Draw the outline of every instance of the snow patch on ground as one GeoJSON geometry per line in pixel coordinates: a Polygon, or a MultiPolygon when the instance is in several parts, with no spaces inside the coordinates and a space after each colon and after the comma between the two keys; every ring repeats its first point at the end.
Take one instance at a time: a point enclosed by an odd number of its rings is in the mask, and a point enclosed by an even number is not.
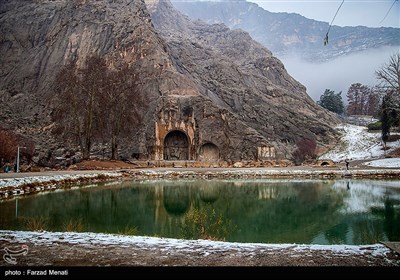
{"type": "Polygon", "coordinates": [[[363,164],[369,166],[374,167],[381,167],[396,168],[400,168],[400,158],[384,158],[386,159],[381,159],[368,162],[367,162],[363,164]]]}
{"type": "MultiPolygon", "coordinates": [[[[369,159],[373,160],[365,165],[375,167],[386,167],[391,168],[400,167],[400,158],[374,160],[377,159],[384,157],[385,153],[381,139],[381,134],[378,132],[368,132],[367,127],[348,124],[342,124],[336,127],[343,135],[340,142],[337,146],[320,157],[320,159],[330,159],[337,162],[344,161],[346,158],[352,160],[365,160],[369,159]]],[[[389,153],[397,148],[400,148],[400,140],[386,143],[389,150],[385,152],[389,153]]]]}
{"type": "Polygon", "coordinates": [[[343,124],[336,127],[343,135],[341,139],[340,144],[330,151],[320,157],[322,159],[330,159],[334,161],[342,161],[347,158],[352,160],[373,158],[382,156],[383,152],[379,133],[368,133],[366,127],[359,126],[348,124],[343,124]]]}

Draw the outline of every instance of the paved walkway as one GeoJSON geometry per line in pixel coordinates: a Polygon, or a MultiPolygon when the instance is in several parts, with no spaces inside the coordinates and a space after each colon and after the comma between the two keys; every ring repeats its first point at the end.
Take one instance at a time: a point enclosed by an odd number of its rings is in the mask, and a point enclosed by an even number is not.
{"type": "MultiPolygon", "coordinates": [[[[300,172],[301,170],[308,171],[331,171],[336,172],[341,171],[345,171],[345,167],[343,163],[332,167],[312,166],[300,166],[278,167],[265,167],[227,168],[216,167],[216,168],[211,167],[207,168],[187,168],[183,167],[167,168],[155,167],[157,168],[133,168],[129,170],[152,170],[156,172],[165,171],[193,171],[197,173],[222,172],[231,170],[238,171],[242,170],[247,172],[252,171],[265,171],[269,170],[275,173],[291,171],[295,171],[300,172]]],[[[19,178],[37,176],[45,176],[68,175],[66,174],[76,175],[105,173],[124,170],[128,170],[124,168],[117,169],[103,170],[98,169],[94,170],[66,170],[31,172],[21,172],[17,173],[13,172],[4,173],[0,172],[0,179],[11,178],[19,178]]],[[[368,166],[362,165],[363,160],[353,164],[349,170],[349,171],[366,170],[384,170],[382,169],[392,170],[397,168],[378,168],[376,167],[372,168],[368,166]]]]}
{"type": "Polygon", "coordinates": [[[68,170],[64,170],[62,171],[51,171],[31,172],[21,172],[17,173],[13,172],[4,173],[0,173],[0,179],[9,178],[22,178],[26,177],[43,176],[51,176],[72,174],[78,174],[76,175],[83,174],[92,174],[103,173],[114,172],[111,170],[82,170],[78,171],[68,170]]]}

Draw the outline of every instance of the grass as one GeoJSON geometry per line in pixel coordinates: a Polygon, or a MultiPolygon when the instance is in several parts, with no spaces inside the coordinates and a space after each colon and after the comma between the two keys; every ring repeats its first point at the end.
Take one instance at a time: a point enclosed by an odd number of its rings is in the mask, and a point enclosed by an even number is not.
{"type": "Polygon", "coordinates": [[[31,231],[43,231],[48,230],[49,226],[47,217],[21,217],[22,224],[24,229],[31,231]]]}
{"type": "Polygon", "coordinates": [[[126,235],[135,236],[139,234],[139,231],[137,227],[133,227],[128,225],[126,226],[122,230],[118,230],[117,233],[118,234],[122,235],[126,235]]]}
{"type": "Polygon", "coordinates": [[[81,232],[85,231],[86,228],[81,219],[70,219],[63,224],[62,230],[66,232],[81,232]]]}

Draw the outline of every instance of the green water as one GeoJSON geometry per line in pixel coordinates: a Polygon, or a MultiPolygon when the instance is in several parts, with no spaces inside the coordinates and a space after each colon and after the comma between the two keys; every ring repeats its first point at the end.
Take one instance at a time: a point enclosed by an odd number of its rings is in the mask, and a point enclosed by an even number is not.
{"type": "Polygon", "coordinates": [[[183,180],[176,181],[160,180],[141,182],[126,182],[95,186],[28,196],[0,203],[0,229],[17,230],[43,229],[49,231],[79,231],[117,233],[151,236],[195,239],[204,237],[235,242],[323,244],[371,244],[383,241],[400,241],[400,181],[366,180],[183,180]]]}

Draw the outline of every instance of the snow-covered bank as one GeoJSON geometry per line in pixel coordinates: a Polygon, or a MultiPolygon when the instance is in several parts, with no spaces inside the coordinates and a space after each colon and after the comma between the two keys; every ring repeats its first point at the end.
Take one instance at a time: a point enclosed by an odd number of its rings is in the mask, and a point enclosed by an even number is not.
{"type": "Polygon", "coordinates": [[[122,176],[121,173],[109,172],[104,172],[100,173],[95,171],[94,173],[82,174],[59,174],[55,175],[35,176],[22,177],[10,178],[4,178],[0,179],[0,189],[6,187],[17,187],[28,184],[37,183],[55,183],[64,181],[69,180],[74,181],[78,181],[84,179],[89,179],[98,178],[99,176],[112,177],[116,178],[122,176]]]}
{"type": "Polygon", "coordinates": [[[296,251],[301,252],[306,249],[313,250],[319,250],[332,251],[343,254],[365,254],[366,249],[371,250],[373,255],[385,255],[391,251],[383,244],[361,245],[317,245],[295,244],[276,244],[254,243],[244,243],[228,242],[205,240],[192,240],[139,236],[131,236],[112,234],[90,233],[64,232],[41,232],[19,231],[6,231],[0,230],[0,240],[12,239],[16,242],[22,243],[30,241],[37,245],[49,244],[62,241],[72,244],[78,244],[119,245],[124,246],[133,245],[145,248],[157,247],[162,247],[166,250],[173,248],[177,248],[180,250],[189,250],[193,252],[194,248],[200,246],[203,253],[203,249],[210,251],[216,250],[239,249],[242,251],[250,251],[256,248],[269,250],[274,249],[286,249],[290,248],[296,251]]]}
{"type": "Polygon", "coordinates": [[[400,266],[400,260],[391,249],[382,244],[360,245],[328,245],[241,243],[204,240],[184,240],[180,239],[93,233],[0,231],[0,243],[19,248],[23,246],[26,252],[25,256],[20,256],[15,260],[23,264],[36,265],[72,264],[81,265],[83,261],[91,265],[157,265],[195,265],[199,266],[234,265],[261,266],[270,265],[313,265],[349,265],[353,266],[362,265],[369,265],[400,266]]]}
{"type": "Polygon", "coordinates": [[[284,178],[289,179],[293,178],[312,179],[329,179],[352,178],[377,178],[381,179],[386,178],[400,178],[400,169],[361,169],[355,168],[351,170],[340,169],[312,168],[309,167],[302,169],[281,168],[275,169],[255,168],[225,169],[227,168],[204,169],[200,168],[192,169],[156,169],[126,170],[123,172],[116,172],[88,174],[79,175],[73,174],[68,174],[48,176],[39,176],[23,177],[0,179],[0,200],[7,199],[21,195],[31,194],[46,191],[51,191],[75,184],[78,185],[101,182],[107,180],[115,180],[122,178],[129,180],[142,180],[189,179],[263,179],[284,178]]]}
{"type": "MultiPolygon", "coordinates": [[[[383,149],[380,132],[372,133],[368,131],[367,127],[348,124],[342,124],[336,128],[343,133],[343,137],[342,137],[339,145],[333,149],[321,156],[320,159],[330,159],[334,161],[342,161],[347,158],[353,160],[360,160],[382,158],[385,153],[383,149]]],[[[386,143],[389,150],[385,152],[389,153],[395,149],[400,147],[400,140],[386,143]]]]}

